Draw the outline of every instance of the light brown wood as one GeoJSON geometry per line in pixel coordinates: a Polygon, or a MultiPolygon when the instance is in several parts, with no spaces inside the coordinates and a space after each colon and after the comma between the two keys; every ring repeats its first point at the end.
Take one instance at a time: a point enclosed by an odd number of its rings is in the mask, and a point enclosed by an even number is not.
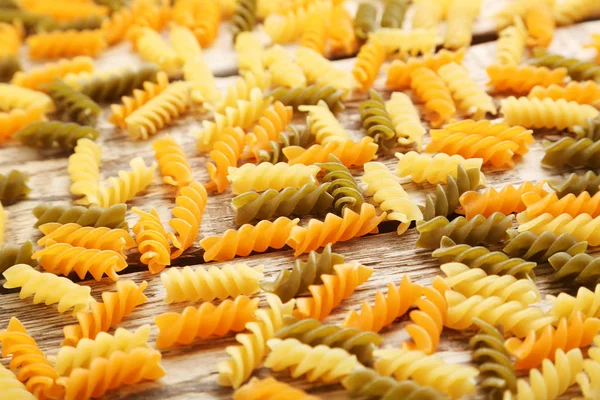
{"type": "MultiPolygon", "coordinates": [[[[373,276],[336,310],[326,321],[336,323],[341,321],[349,310],[357,308],[364,299],[373,301],[375,290],[384,290],[388,282],[399,282],[404,273],[419,284],[429,284],[434,277],[440,274],[437,261],[430,257],[430,251],[414,248],[419,233],[412,228],[399,238],[392,227],[386,226],[382,233],[337,244],[333,248],[350,260],[355,260],[375,269],[373,276]]],[[[177,347],[163,351],[163,363],[168,375],[159,381],[127,387],[111,393],[105,398],[184,399],[230,399],[233,391],[216,385],[216,363],[226,359],[225,346],[236,343],[232,334],[224,338],[197,341],[189,346],[177,347]]],[[[27,199],[7,208],[9,220],[6,241],[17,242],[40,237],[39,232],[32,227],[35,220],[30,210],[43,201],[70,202],[69,179],[66,171],[68,155],[54,151],[40,151],[11,144],[0,149],[0,174],[16,167],[30,174],[32,191],[27,199]]],[[[0,328],[5,327],[11,315],[18,317],[47,354],[55,355],[62,339],[62,327],[74,321],[70,314],[59,315],[54,307],[31,304],[31,299],[21,300],[15,292],[0,288],[1,298],[0,328]]],[[[99,125],[103,150],[102,171],[105,177],[113,175],[120,169],[127,169],[129,158],[141,155],[148,163],[153,161],[151,142],[131,142],[127,135],[106,122],[106,110],[99,125]]],[[[130,267],[122,274],[121,279],[132,279],[137,282],[148,281],[148,303],[140,307],[119,326],[132,329],[147,323],[152,324],[154,316],[167,311],[180,311],[189,304],[166,305],[163,300],[165,295],[159,276],[151,276],[139,262],[137,252],[133,251],[129,259],[130,267]]],[[[538,134],[530,152],[518,160],[514,169],[501,171],[484,168],[489,186],[497,188],[510,184],[516,185],[526,180],[537,181],[568,172],[543,169],[539,163],[543,155],[541,144],[542,134],[538,134]]],[[[171,133],[186,150],[197,180],[205,182],[208,178],[205,166],[206,158],[195,150],[195,140],[192,133],[200,127],[204,114],[193,112],[172,127],[161,131],[160,136],[171,133]]],[[[199,237],[217,234],[235,227],[230,202],[232,195],[228,190],[225,194],[210,196],[199,237]]],[[[590,22],[559,30],[550,50],[591,59],[593,53],[589,50],[581,50],[581,44],[587,42],[591,32],[600,32],[600,22],[590,22]]],[[[168,222],[176,190],[163,183],[157,172],[153,185],[129,204],[146,209],[156,207],[164,223],[168,222]]],[[[450,363],[469,363],[468,334],[445,329],[438,354],[450,363]]],[[[474,78],[483,86],[486,80],[485,67],[492,62],[496,44],[492,42],[470,47],[464,62],[474,78]]],[[[291,265],[294,259],[291,251],[285,249],[233,260],[253,265],[264,264],[266,279],[272,279],[278,271],[291,265]]],[[[338,118],[354,138],[362,136],[357,107],[364,95],[356,94],[338,118]]],[[[566,282],[553,282],[549,280],[550,267],[541,267],[535,282],[544,294],[574,293],[577,289],[566,282]]],[[[404,329],[409,320],[406,316],[382,331],[385,346],[398,346],[409,337],[404,329]]],[[[293,384],[315,394],[334,399],[347,398],[339,385],[320,386],[308,384],[300,379],[293,384]]],[[[433,185],[413,183],[402,179],[404,187],[415,201],[422,202],[426,194],[433,192],[433,185]]],[[[175,265],[197,265],[203,263],[201,248],[195,244],[175,265]]],[[[100,282],[84,281],[93,288],[93,295],[98,299],[103,291],[115,289],[110,281],[106,279],[100,282]]],[[[375,86],[387,98],[390,94],[384,85],[386,75],[382,72],[375,86]]],[[[381,155],[378,159],[393,170],[397,161],[393,155],[381,155]]],[[[335,62],[342,68],[351,69],[354,59],[335,62]]],[[[219,88],[224,88],[234,77],[218,79],[219,88]]],[[[291,381],[286,373],[273,374],[284,381],[291,381]]],[[[270,371],[262,369],[255,374],[262,377],[270,375],[270,371]]],[[[129,223],[135,223],[135,216],[128,212],[129,223]]],[[[361,169],[352,169],[357,178],[362,174],[361,169]]],[[[578,390],[573,389],[564,398],[571,398],[578,390]]],[[[298,114],[294,122],[301,123],[304,117],[298,114]]],[[[157,328],[153,326],[152,342],[156,338],[157,328]]],[[[471,398],[484,398],[482,392],[471,398]]],[[[122,54],[115,49],[114,57],[122,54]]],[[[539,305],[547,308],[547,301],[539,305]]],[[[261,293],[261,306],[265,298],[261,293]]]]}

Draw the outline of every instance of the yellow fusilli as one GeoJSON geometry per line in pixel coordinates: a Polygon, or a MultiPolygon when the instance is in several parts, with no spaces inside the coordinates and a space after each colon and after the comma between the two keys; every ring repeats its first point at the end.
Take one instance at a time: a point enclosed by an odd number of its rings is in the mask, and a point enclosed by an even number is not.
{"type": "Polygon", "coordinates": [[[419,114],[411,99],[405,94],[401,92],[393,92],[389,101],[386,102],[386,108],[394,125],[399,144],[406,145],[415,143],[419,152],[421,151],[423,139],[426,131],[421,122],[419,114]]]}
{"type": "Polygon", "coordinates": [[[99,170],[101,158],[101,147],[93,141],[83,138],[78,141],[73,154],[69,157],[67,170],[70,176],[71,180],[70,192],[74,195],[83,197],[76,200],[75,203],[85,205],[97,203],[97,196],[100,185],[100,174],[99,170]]]}
{"type": "Polygon", "coordinates": [[[157,165],[154,163],[148,167],[145,165],[144,160],[140,157],[136,157],[129,162],[131,171],[118,170],[118,177],[110,177],[109,182],[110,186],[101,186],[98,193],[98,200],[97,205],[106,208],[119,203],[124,203],[134,198],[137,194],[145,189],[152,182],[157,165]]]}

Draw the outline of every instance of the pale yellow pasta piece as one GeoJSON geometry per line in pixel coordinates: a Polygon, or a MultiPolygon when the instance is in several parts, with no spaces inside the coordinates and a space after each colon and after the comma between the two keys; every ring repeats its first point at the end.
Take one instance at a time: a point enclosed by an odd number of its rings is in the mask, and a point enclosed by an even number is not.
{"type": "Polygon", "coordinates": [[[183,63],[181,58],[174,49],[170,47],[160,35],[160,34],[150,28],[145,27],[141,28],[137,27],[134,42],[134,48],[144,60],[157,64],[161,70],[165,71],[168,75],[175,75],[179,73],[183,63]]]}
{"type": "Polygon", "coordinates": [[[145,165],[144,160],[140,157],[136,157],[129,162],[131,171],[118,170],[118,177],[109,177],[109,186],[101,186],[98,193],[98,201],[97,205],[106,208],[119,203],[124,203],[134,198],[139,193],[145,189],[153,180],[157,166],[155,162],[149,167],[145,165]]]}
{"type": "Polygon", "coordinates": [[[488,112],[492,115],[496,115],[497,111],[491,96],[469,76],[468,71],[461,65],[455,63],[451,63],[443,66],[438,70],[438,74],[451,91],[453,98],[457,104],[458,108],[463,112],[473,116],[476,119],[482,119],[488,112]]]}
{"type": "Polygon", "coordinates": [[[2,388],[2,396],[4,400],[35,400],[38,398],[28,391],[23,383],[21,383],[13,373],[1,364],[0,365],[0,388],[2,388]]]}
{"type": "Polygon", "coordinates": [[[0,111],[6,112],[17,108],[24,109],[31,107],[39,107],[48,112],[54,111],[55,107],[53,100],[46,94],[38,91],[29,89],[12,84],[0,83],[0,111]]]}
{"type": "Polygon", "coordinates": [[[323,100],[319,100],[318,104],[313,106],[303,105],[298,108],[301,112],[308,112],[308,117],[310,130],[315,136],[315,141],[319,144],[325,145],[332,142],[336,142],[341,144],[351,139],[340,123],[323,100]]]}
{"type": "MultiPolygon", "coordinates": [[[[474,168],[481,169],[483,160],[480,158],[472,158],[466,159],[458,155],[454,155],[450,156],[444,153],[434,155],[426,154],[420,154],[413,151],[404,154],[396,152],[396,156],[399,160],[396,169],[396,174],[401,177],[405,177],[410,176],[413,181],[417,183],[426,181],[432,184],[445,183],[448,175],[451,175],[456,178],[458,165],[462,165],[465,170],[474,168]]],[[[482,173],[480,180],[481,184],[485,185],[485,179],[482,173]]]]}
{"type": "Polygon", "coordinates": [[[522,19],[520,18],[516,18],[514,24],[502,30],[497,41],[496,60],[497,63],[503,65],[519,65],[521,61],[525,48],[527,39],[527,31],[522,19]]]}
{"type": "Polygon", "coordinates": [[[317,52],[306,47],[299,47],[296,52],[296,61],[303,71],[309,83],[313,83],[321,86],[330,85],[338,89],[346,91],[349,90],[357,85],[354,78],[350,72],[339,69],[329,60],[317,52]]]}
{"type": "Polygon", "coordinates": [[[97,196],[100,185],[100,165],[102,150],[101,146],[93,141],[84,138],[78,141],[73,154],[69,157],[67,170],[71,179],[70,192],[74,195],[83,197],[74,203],[86,205],[93,203],[97,203],[97,196]]]}
{"type": "Polygon", "coordinates": [[[402,57],[422,55],[434,52],[437,45],[443,42],[435,30],[423,29],[417,29],[410,31],[403,30],[398,28],[380,28],[375,33],[381,40],[385,48],[388,55],[402,57]]]}
{"type": "Polygon", "coordinates": [[[406,94],[399,92],[393,92],[389,101],[386,102],[385,107],[392,120],[399,143],[403,145],[407,145],[415,143],[418,151],[421,151],[423,139],[426,131],[421,122],[419,114],[411,99],[406,94]]]}
{"type": "Polygon", "coordinates": [[[312,165],[307,166],[300,164],[292,165],[282,162],[275,164],[265,162],[257,165],[249,163],[245,164],[238,168],[234,167],[229,167],[228,179],[232,184],[233,194],[240,194],[252,190],[260,192],[270,189],[279,191],[287,187],[292,187],[299,188],[306,184],[315,183],[317,174],[320,170],[320,166],[312,165]]]}
{"type": "Polygon", "coordinates": [[[285,49],[278,45],[274,45],[274,46],[266,50],[264,54],[263,61],[271,75],[272,79],[272,84],[276,86],[282,86],[292,88],[301,87],[305,87],[307,82],[306,78],[301,67],[294,62],[293,58],[289,55],[285,49]]]}

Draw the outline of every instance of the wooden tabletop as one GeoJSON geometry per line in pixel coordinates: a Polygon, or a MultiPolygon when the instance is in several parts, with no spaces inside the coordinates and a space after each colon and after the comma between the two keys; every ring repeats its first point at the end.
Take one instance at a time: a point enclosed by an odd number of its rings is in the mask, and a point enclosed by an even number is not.
{"type": "MultiPolygon", "coordinates": [[[[403,275],[408,275],[414,283],[428,285],[436,275],[440,274],[438,262],[430,256],[430,251],[415,248],[418,231],[410,229],[401,236],[396,235],[395,226],[385,223],[377,234],[334,245],[334,250],[350,260],[372,267],[375,271],[369,280],[327,318],[326,322],[339,323],[349,310],[358,308],[364,299],[373,300],[376,289],[384,290],[389,282],[399,283],[403,275]]],[[[171,348],[162,352],[167,376],[156,382],[144,383],[111,392],[106,398],[181,399],[231,399],[232,389],[217,386],[217,363],[228,358],[224,347],[235,343],[233,334],[222,338],[195,341],[192,345],[171,348]]],[[[69,192],[70,181],[67,172],[67,154],[52,150],[42,151],[10,143],[0,149],[0,174],[16,168],[29,173],[31,192],[27,199],[6,208],[9,214],[5,241],[16,243],[40,238],[31,210],[41,202],[68,203],[73,200],[69,192]]],[[[55,307],[31,304],[31,299],[21,300],[14,290],[0,289],[0,328],[5,327],[12,316],[18,317],[48,356],[56,355],[63,337],[62,327],[74,323],[70,313],[58,314],[55,307]]],[[[147,163],[153,162],[152,141],[132,142],[126,134],[108,123],[109,110],[105,108],[98,125],[103,152],[101,169],[104,177],[114,176],[119,169],[127,169],[130,158],[141,155],[147,163]]],[[[164,302],[165,292],[158,275],[151,275],[140,261],[138,251],[132,251],[128,259],[129,267],[121,273],[121,279],[131,279],[138,283],[148,280],[148,302],[135,310],[120,326],[129,329],[152,323],[155,316],[166,311],[181,311],[188,303],[168,305],[164,302]]],[[[484,168],[489,187],[497,188],[564,175],[569,171],[546,170],[539,165],[542,157],[541,139],[553,132],[539,132],[528,154],[518,159],[514,168],[509,170],[484,168]]],[[[201,127],[201,120],[210,116],[197,111],[189,113],[173,126],[161,131],[158,137],[170,134],[184,147],[193,169],[195,179],[201,182],[208,181],[205,156],[196,151],[193,133],[201,127]]],[[[587,22],[558,30],[550,51],[590,59],[595,55],[592,50],[582,49],[582,44],[590,41],[591,32],[600,32],[600,22],[587,22]]],[[[229,190],[222,194],[210,196],[198,238],[219,234],[235,226],[231,202],[232,194],[229,190]]],[[[147,210],[153,206],[157,209],[163,222],[168,222],[177,189],[163,183],[158,173],[147,190],[130,202],[129,206],[137,206],[147,210]]],[[[445,328],[437,354],[450,363],[471,363],[467,334],[445,328]]],[[[483,86],[486,82],[485,68],[493,61],[496,42],[491,41],[468,48],[464,63],[473,77],[483,86]]],[[[283,268],[289,268],[295,260],[291,250],[285,249],[232,260],[245,262],[252,266],[262,264],[265,270],[265,279],[270,280],[283,268]]],[[[363,137],[357,107],[364,94],[356,94],[337,117],[353,137],[363,137]]],[[[548,279],[550,266],[540,266],[535,282],[542,293],[555,295],[563,291],[574,294],[577,288],[565,282],[552,282],[548,279]]],[[[397,346],[409,338],[404,328],[408,322],[407,316],[381,331],[385,346],[397,346]]],[[[137,62],[126,45],[122,44],[101,57],[98,64],[104,67],[137,62]]],[[[490,1],[477,24],[477,41],[489,40],[494,31],[489,16],[504,2],[490,1]]],[[[326,395],[331,399],[347,398],[340,385],[319,386],[307,383],[301,379],[293,384],[315,395],[326,395]]],[[[217,49],[206,51],[208,61],[220,75],[226,75],[232,68],[216,68],[235,59],[230,50],[217,49]]],[[[402,185],[415,201],[422,202],[426,194],[433,192],[434,186],[426,183],[418,184],[403,179],[402,185]]],[[[203,264],[203,250],[196,244],[175,262],[175,266],[203,264]]],[[[105,278],[101,282],[85,281],[99,301],[102,291],[114,290],[114,283],[105,278]]],[[[384,87],[385,77],[383,71],[374,86],[387,100],[391,92],[384,87]]],[[[397,159],[391,154],[379,156],[378,160],[394,170],[397,159]]],[[[218,86],[224,89],[235,77],[217,78],[218,86]]],[[[342,68],[351,69],[354,59],[335,61],[342,68]]],[[[262,377],[271,375],[270,370],[260,369],[254,375],[262,377]]],[[[273,374],[279,379],[290,382],[288,373],[273,374]]],[[[305,117],[297,113],[294,122],[302,123],[305,117]]],[[[563,398],[570,398],[578,392],[575,387],[563,398]]],[[[137,218],[128,211],[130,227],[137,218]]],[[[152,341],[156,338],[157,328],[152,324],[152,341]]],[[[362,169],[353,169],[356,178],[362,175],[362,169]]],[[[260,293],[261,305],[265,305],[264,295],[260,293]]],[[[541,302],[540,307],[547,307],[547,302],[541,302]]],[[[474,398],[484,398],[480,392],[474,398]]],[[[219,266],[225,263],[210,263],[219,266]]]]}

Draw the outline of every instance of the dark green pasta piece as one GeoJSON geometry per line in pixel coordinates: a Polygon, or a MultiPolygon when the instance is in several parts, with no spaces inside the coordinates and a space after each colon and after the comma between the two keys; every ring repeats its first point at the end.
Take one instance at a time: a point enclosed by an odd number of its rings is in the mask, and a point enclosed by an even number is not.
{"type": "MultiPolygon", "coordinates": [[[[107,7],[113,11],[117,11],[128,4],[128,0],[95,0],[96,3],[107,7]]],[[[171,0],[171,4],[175,3],[171,0]]]]}
{"type": "Polygon", "coordinates": [[[275,294],[280,297],[284,303],[300,294],[307,292],[310,285],[322,283],[321,278],[322,274],[330,274],[334,273],[334,265],[341,264],[345,261],[342,255],[332,252],[330,243],[320,253],[312,250],[309,254],[306,262],[296,259],[291,270],[281,270],[276,279],[272,282],[265,282],[260,285],[263,290],[275,294]]]}
{"type": "Polygon", "coordinates": [[[586,167],[595,169],[600,168],[600,141],[595,142],[587,138],[577,140],[570,137],[566,137],[556,142],[543,141],[542,145],[544,146],[545,154],[541,162],[543,166],[549,167],[560,168],[566,166],[577,168],[586,167]]]}
{"type": "Polygon", "coordinates": [[[358,109],[360,114],[362,124],[368,135],[374,138],[375,142],[385,149],[393,148],[396,142],[396,134],[394,126],[390,116],[385,107],[385,103],[382,97],[376,91],[371,89],[369,93],[370,98],[360,104],[358,109]]]}
{"type": "Polygon", "coordinates": [[[50,17],[45,15],[31,13],[24,10],[4,8],[0,8],[0,22],[11,23],[19,19],[27,30],[31,30],[35,28],[40,24],[45,24],[50,23],[54,20],[50,17]]]}
{"type": "Polygon", "coordinates": [[[549,53],[547,49],[543,48],[533,48],[533,58],[530,62],[532,65],[543,66],[553,69],[562,67],[566,68],[570,77],[575,80],[580,81],[584,81],[591,80],[600,83],[600,65],[592,62],[567,57],[556,54],[549,53]]]}
{"type": "Polygon", "coordinates": [[[377,8],[373,4],[364,2],[359,4],[355,17],[354,22],[354,29],[356,37],[362,40],[366,40],[368,34],[376,29],[377,25],[377,8]]]}
{"type": "Polygon", "coordinates": [[[426,197],[425,206],[420,207],[423,212],[424,220],[429,220],[438,216],[448,216],[454,213],[459,206],[459,198],[464,192],[475,189],[480,186],[480,179],[481,175],[480,170],[475,168],[466,171],[461,164],[457,169],[457,176],[455,179],[450,173],[447,178],[446,188],[440,184],[437,184],[435,194],[430,194],[426,197]]]}
{"type": "Polygon", "coordinates": [[[501,400],[506,390],[516,394],[517,384],[517,380],[516,371],[510,355],[504,345],[505,338],[503,333],[493,326],[478,318],[474,318],[473,323],[480,328],[478,333],[470,339],[469,343],[472,350],[472,358],[478,365],[480,372],[480,387],[490,394],[490,399],[497,400],[501,400]]]}
{"type": "Polygon", "coordinates": [[[426,386],[422,386],[411,380],[398,381],[391,377],[385,377],[380,375],[374,370],[370,368],[357,368],[342,380],[342,384],[350,395],[364,398],[382,400],[441,400],[447,398],[430,387],[426,386]]]}
{"type": "Polygon", "coordinates": [[[403,23],[404,18],[408,5],[408,0],[388,0],[388,1],[384,9],[381,21],[381,26],[387,28],[401,28],[403,23]]]}
{"type": "Polygon", "coordinates": [[[16,56],[10,55],[6,55],[0,58],[0,82],[5,83],[10,81],[15,73],[22,70],[22,68],[19,60],[16,56]]]}
{"type": "Polygon", "coordinates": [[[17,132],[14,137],[23,144],[31,147],[44,148],[50,148],[57,146],[65,150],[72,149],[76,146],[78,140],[84,138],[95,140],[99,137],[99,134],[94,128],[73,123],[66,123],[55,121],[36,121],[17,132]]]}
{"type": "Polygon", "coordinates": [[[66,84],[61,80],[57,80],[51,84],[44,87],[48,92],[54,101],[58,112],[64,114],[73,121],[83,125],[94,125],[98,116],[101,112],[100,106],[87,96],[66,84]]]}
{"type": "Polygon", "coordinates": [[[322,215],[328,212],[334,200],[331,194],[328,193],[329,183],[325,183],[320,185],[311,184],[307,184],[299,188],[288,187],[280,191],[269,189],[261,193],[253,192],[254,191],[244,193],[234,198],[232,202],[233,207],[236,212],[236,224],[242,225],[256,219],[261,220],[293,215],[302,216],[313,214],[322,215]]]}
{"type": "Polygon", "coordinates": [[[27,264],[33,267],[37,266],[37,262],[31,257],[34,251],[34,245],[31,241],[27,241],[20,245],[7,243],[0,248],[0,273],[14,265],[19,264],[27,264]]]}
{"type": "Polygon", "coordinates": [[[156,76],[159,70],[155,65],[152,64],[143,66],[137,70],[128,69],[118,73],[114,73],[107,76],[98,77],[89,82],[84,83],[81,87],[80,91],[94,100],[98,102],[115,102],[121,99],[122,96],[130,95],[134,89],[141,88],[146,81],[156,82],[156,76]]]}
{"type": "Polygon", "coordinates": [[[383,339],[379,334],[369,331],[362,331],[352,328],[343,328],[336,325],[324,324],[315,319],[304,319],[300,320],[292,316],[284,316],[284,327],[277,332],[276,336],[281,339],[294,338],[310,346],[325,345],[332,348],[341,348],[356,356],[361,363],[370,363],[373,357],[372,353],[381,343],[383,339]]]}
{"type": "Polygon", "coordinates": [[[296,109],[301,105],[317,105],[320,100],[325,101],[332,112],[339,112],[345,108],[342,101],[345,92],[330,85],[320,86],[314,85],[310,85],[304,88],[290,88],[280,87],[268,92],[268,96],[272,97],[274,101],[280,101],[285,105],[289,105],[296,109]]]}
{"type": "Polygon", "coordinates": [[[346,166],[345,167],[337,157],[330,153],[328,162],[315,164],[320,167],[325,174],[321,181],[326,182],[332,182],[327,191],[334,197],[334,211],[339,215],[343,215],[344,209],[347,207],[358,213],[364,201],[364,197],[354,178],[346,166]]]}
{"type": "Polygon", "coordinates": [[[543,232],[539,236],[529,231],[519,233],[515,230],[510,230],[508,234],[512,237],[503,250],[507,254],[514,257],[520,257],[526,260],[532,260],[540,263],[544,263],[553,255],[560,252],[566,252],[569,254],[574,255],[586,252],[588,245],[587,241],[579,241],[569,233],[565,233],[558,235],[548,231],[543,232]]]}
{"type": "Polygon", "coordinates": [[[585,126],[574,126],[574,133],[578,139],[585,138],[590,139],[594,141],[600,141],[600,115],[592,119],[588,119],[585,126]]]}
{"type": "Polygon", "coordinates": [[[29,179],[29,174],[16,170],[12,170],[6,175],[0,173],[0,203],[5,206],[13,204],[26,197],[31,190],[28,186],[27,183],[29,179]]]}
{"type": "Polygon", "coordinates": [[[278,136],[278,141],[270,141],[270,149],[266,150],[262,149],[258,151],[258,159],[259,163],[268,162],[275,164],[278,162],[286,162],[287,160],[282,150],[289,146],[298,146],[306,148],[307,147],[314,142],[314,136],[310,130],[305,128],[290,127],[288,131],[280,132],[278,136]]]}
{"type": "Polygon", "coordinates": [[[451,239],[447,237],[443,237],[440,244],[440,248],[434,251],[432,256],[439,259],[441,263],[454,262],[462,263],[471,268],[480,268],[490,275],[512,275],[519,279],[528,277],[531,278],[535,277],[534,268],[538,265],[534,262],[530,262],[519,258],[512,258],[501,252],[493,252],[484,247],[480,246],[473,247],[466,244],[457,244],[451,239]]]}
{"type": "Polygon", "coordinates": [[[113,205],[106,209],[96,206],[92,206],[88,208],[82,206],[54,205],[44,203],[35,207],[32,211],[37,220],[34,226],[35,228],[47,223],[56,222],[61,224],[72,223],[76,223],[82,226],[103,227],[107,227],[113,229],[121,229],[128,230],[128,225],[124,218],[128,207],[123,203],[113,205]]]}
{"type": "Polygon", "coordinates": [[[551,256],[548,260],[555,271],[553,278],[557,280],[568,278],[572,280],[574,278],[576,283],[587,285],[596,285],[600,280],[600,258],[596,258],[584,253],[573,255],[566,252],[560,252],[551,256]]]}
{"type": "Polygon", "coordinates": [[[53,20],[47,21],[43,21],[37,25],[36,29],[40,32],[47,32],[61,30],[59,31],[74,30],[89,30],[100,29],[102,22],[102,18],[96,15],[92,15],[87,17],[74,19],[75,20],[61,22],[53,20]]]}
{"type": "Polygon", "coordinates": [[[252,31],[257,23],[257,18],[256,14],[257,10],[257,0],[237,0],[237,4],[231,22],[231,30],[234,42],[239,33],[244,32],[252,31]]]}
{"type": "Polygon", "coordinates": [[[559,198],[561,198],[570,193],[571,193],[577,196],[583,192],[586,191],[592,196],[600,190],[600,176],[591,171],[588,171],[582,175],[575,173],[570,174],[567,178],[562,181],[552,180],[548,182],[549,186],[554,190],[559,198]]]}
{"type": "Polygon", "coordinates": [[[469,221],[463,217],[458,217],[450,222],[446,217],[440,216],[428,221],[417,221],[417,228],[420,234],[416,243],[417,247],[432,249],[439,248],[442,237],[447,236],[458,244],[468,244],[472,246],[480,244],[492,245],[508,238],[507,230],[512,227],[514,215],[505,215],[499,212],[495,212],[490,217],[486,218],[482,215],[477,215],[469,221]]]}

